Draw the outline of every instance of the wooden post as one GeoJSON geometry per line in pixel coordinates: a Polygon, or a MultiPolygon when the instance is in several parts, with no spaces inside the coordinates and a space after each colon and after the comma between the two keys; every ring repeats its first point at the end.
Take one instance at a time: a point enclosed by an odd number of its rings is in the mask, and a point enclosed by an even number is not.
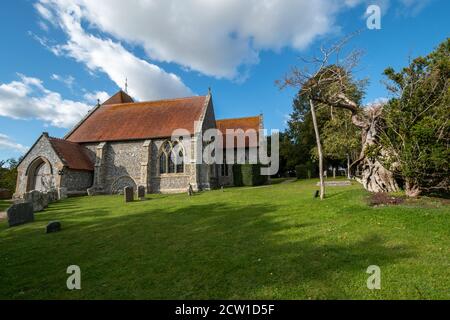
{"type": "Polygon", "coordinates": [[[325,196],[325,188],[323,168],[323,157],[322,146],[321,144],[319,131],[317,121],[315,109],[315,107],[313,102],[310,98],[310,102],[311,112],[312,117],[315,133],[317,146],[318,150],[319,162],[319,167],[320,189],[320,196],[321,200],[323,200],[325,196]]]}

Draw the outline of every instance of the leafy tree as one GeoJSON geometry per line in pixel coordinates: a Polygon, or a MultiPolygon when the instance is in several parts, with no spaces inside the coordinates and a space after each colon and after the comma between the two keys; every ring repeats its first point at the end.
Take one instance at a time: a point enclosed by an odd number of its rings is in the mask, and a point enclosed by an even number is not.
{"type": "Polygon", "coordinates": [[[381,142],[387,151],[385,162],[394,167],[397,175],[404,181],[407,194],[411,196],[418,196],[424,191],[430,191],[434,189],[444,189],[448,191],[450,172],[450,89],[449,85],[450,73],[450,37],[433,52],[427,56],[414,59],[409,66],[397,73],[391,68],[386,69],[384,73],[389,78],[388,89],[395,95],[383,109],[384,129],[381,142]]]}
{"type": "Polygon", "coordinates": [[[21,158],[17,159],[9,159],[5,161],[4,160],[0,161],[0,188],[8,189],[11,193],[15,192],[17,176],[17,167],[21,159],[21,158]]]}
{"type": "MultiPolygon", "coordinates": [[[[323,127],[321,137],[322,135],[324,156],[339,163],[346,162],[348,178],[351,178],[351,163],[357,159],[361,150],[361,131],[351,121],[351,115],[350,111],[337,109],[338,110],[333,110],[333,116],[327,121],[323,127]]],[[[314,148],[314,152],[316,152],[316,148],[314,148]]]]}

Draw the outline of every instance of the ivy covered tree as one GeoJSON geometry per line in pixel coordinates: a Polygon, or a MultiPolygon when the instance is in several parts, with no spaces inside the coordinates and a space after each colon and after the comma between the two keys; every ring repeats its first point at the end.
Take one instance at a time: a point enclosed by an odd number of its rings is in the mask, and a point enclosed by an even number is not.
{"type": "Polygon", "coordinates": [[[409,66],[398,72],[391,68],[385,69],[385,75],[389,78],[388,89],[395,95],[383,109],[383,129],[381,137],[381,142],[388,155],[385,160],[386,165],[392,167],[397,177],[403,180],[406,193],[410,196],[419,196],[422,192],[437,189],[448,191],[450,175],[450,80],[450,37],[433,52],[427,56],[414,59],[409,66]]]}

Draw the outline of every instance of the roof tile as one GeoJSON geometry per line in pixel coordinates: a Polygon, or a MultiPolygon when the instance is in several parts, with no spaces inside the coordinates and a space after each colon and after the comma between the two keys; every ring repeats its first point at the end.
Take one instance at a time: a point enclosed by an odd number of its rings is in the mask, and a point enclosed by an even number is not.
{"type": "MultiPolygon", "coordinates": [[[[226,135],[227,129],[236,130],[241,128],[244,132],[248,130],[255,130],[259,139],[259,133],[261,122],[261,116],[254,116],[256,117],[236,118],[230,119],[216,120],[216,126],[218,130],[222,133],[223,137],[223,147],[226,148],[226,143],[227,139],[234,138],[235,139],[234,144],[237,147],[243,147],[238,144],[237,135],[226,135]]],[[[245,147],[257,147],[258,143],[250,142],[247,137],[245,140],[245,147]]]]}
{"type": "Polygon", "coordinates": [[[205,104],[207,100],[207,96],[199,96],[186,98],[156,101],[146,102],[103,105],[98,108],[88,117],[72,132],[65,138],[69,141],[78,143],[135,140],[140,140],[154,138],[170,137],[175,129],[185,129],[194,134],[194,122],[199,120],[202,114],[205,104]]]}
{"type": "Polygon", "coordinates": [[[60,139],[49,137],[49,141],[58,155],[67,167],[74,170],[94,171],[94,163],[90,160],[87,149],[79,144],[60,139]]]}

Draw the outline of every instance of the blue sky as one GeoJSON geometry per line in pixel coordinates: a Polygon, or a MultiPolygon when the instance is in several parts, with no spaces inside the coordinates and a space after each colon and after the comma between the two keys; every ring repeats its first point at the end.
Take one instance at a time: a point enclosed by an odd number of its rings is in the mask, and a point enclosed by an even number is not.
{"type": "Polygon", "coordinates": [[[366,26],[364,14],[368,4],[377,3],[383,7],[382,30],[366,30],[350,43],[349,47],[363,49],[365,53],[358,71],[359,78],[368,77],[370,82],[365,99],[366,103],[389,96],[382,83],[382,72],[388,66],[399,68],[407,64],[409,58],[428,53],[450,35],[448,16],[450,0],[398,0],[368,1],[362,0],[272,1],[269,7],[259,7],[259,1],[213,1],[197,0],[176,2],[176,0],[156,2],[141,8],[142,4],[113,0],[108,1],[60,0],[20,1],[3,1],[0,13],[0,32],[2,43],[0,54],[0,160],[21,156],[44,130],[57,137],[62,137],[76,121],[94,105],[97,97],[104,100],[108,94],[115,94],[128,76],[130,93],[140,100],[146,100],[207,93],[208,87],[212,87],[216,118],[237,117],[264,114],[266,128],[284,129],[286,119],[290,112],[294,90],[280,91],[273,82],[281,78],[291,66],[300,64],[299,56],[310,57],[322,43],[331,42],[366,26]]]}

